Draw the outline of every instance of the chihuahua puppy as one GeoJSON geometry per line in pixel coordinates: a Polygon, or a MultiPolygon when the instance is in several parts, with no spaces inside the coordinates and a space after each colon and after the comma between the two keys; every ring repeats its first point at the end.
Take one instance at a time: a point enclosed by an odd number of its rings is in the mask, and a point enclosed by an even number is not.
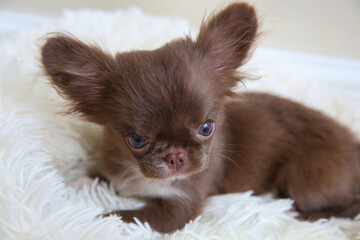
{"type": "Polygon", "coordinates": [[[72,37],[62,34],[49,37],[41,50],[43,64],[45,71],[60,94],[71,101],[73,112],[80,113],[90,121],[100,124],[104,127],[103,134],[102,157],[98,171],[114,184],[120,195],[145,199],[146,204],[143,208],[135,210],[120,210],[112,212],[128,222],[134,221],[134,217],[148,224],[159,232],[170,232],[182,228],[187,222],[200,214],[205,199],[212,195],[253,190],[255,194],[270,192],[279,197],[294,199],[296,208],[304,219],[334,216],[353,217],[360,209],[357,198],[360,188],[360,146],[347,128],[318,112],[302,105],[276,96],[260,93],[234,93],[233,88],[243,79],[237,68],[243,65],[257,35],[258,22],[254,8],[246,3],[233,3],[216,14],[211,15],[201,26],[198,36],[194,41],[189,37],[172,41],[157,49],[150,51],[131,51],[110,55],[97,47],[88,45],[72,37]]]}

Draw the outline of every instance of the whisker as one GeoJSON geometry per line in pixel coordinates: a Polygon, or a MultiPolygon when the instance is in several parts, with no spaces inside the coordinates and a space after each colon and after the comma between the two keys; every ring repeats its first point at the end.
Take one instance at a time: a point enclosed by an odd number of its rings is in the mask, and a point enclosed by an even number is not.
{"type": "Polygon", "coordinates": [[[241,170],[244,171],[246,170],[242,167],[232,159],[229,157],[225,155],[221,155],[221,157],[231,162],[237,167],[241,170]]]}

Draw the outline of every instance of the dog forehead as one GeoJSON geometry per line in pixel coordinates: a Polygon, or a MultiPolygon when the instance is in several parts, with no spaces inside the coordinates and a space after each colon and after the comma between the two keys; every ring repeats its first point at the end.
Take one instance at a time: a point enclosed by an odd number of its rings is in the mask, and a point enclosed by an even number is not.
{"type": "Polygon", "coordinates": [[[194,75],[191,66],[190,60],[183,56],[172,52],[161,51],[157,51],[144,51],[128,53],[119,65],[121,78],[122,92],[130,108],[143,113],[147,111],[156,113],[160,112],[164,113],[168,112],[177,113],[190,111],[194,108],[199,108],[201,104],[201,93],[205,88],[194,75]]]}
{"type": "Polygon", "coordinates": [[[123,79],[125,81],[130,84],[133,83],[143,86],[149,87],[158,87],[159,83],[168,84],[172,84],[178,82],[191,72],[190,69],[191,61],[188,55],[185,51],[176,51],[173,47],[165,47],[150,51],[135,51],[123,53],[116,56],[116,59],[118,63],[119,72],[123,79]]]}
{"type": "Polygon", "coordinates": [[[136,105],[132,105],[130,108],[132,109],[131,114],[134,120],[134,123],[146,131],[153,130],[157,132],[164,128],[179,129],[186,127],[190,128],[202,122],[205,117],[204,108],[201,98],[195,93],[179,93],[169,94],[169,92],[164,93],[155,92],[155,91],[144,97],[143,101],[136,105]]]}
{"type": "Polygon", "coordinates": [[[138,129],[138,131],[145,132],[152,132],[152,134],[157,134],[165,129],[169,133],[173,131],[179,133],[184,129],[188,129],[198,125],[206,118],[205,111],[206,108],[203,97],[194,89],[180,89],[175,86],[159,86],[159,87],[148,92],[144,95],[140,97],[136,97],[132,103],[129,103],[130,114],[134,124],[138,129]]]}

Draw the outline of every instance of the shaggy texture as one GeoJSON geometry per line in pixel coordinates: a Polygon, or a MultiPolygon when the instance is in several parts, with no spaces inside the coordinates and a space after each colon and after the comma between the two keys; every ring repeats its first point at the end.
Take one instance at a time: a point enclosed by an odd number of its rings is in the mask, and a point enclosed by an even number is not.
{"type": "MultiPolygon", "coordinates": [[[[296,221],[287,211],[291,208],[292,201],[287,199],[275,200],[270,196],[252,196],[250,192],[211,197],[207,202],[203,214],[184,228],[172,234],[163,235],[151,230],[147,224],[124,224],[119,217],[95,218],[98,214],[114,209],[140,207],[142,203],[134,199],[127,199],[116,196],[113,189],[94,182],[77,192],[68,183],[86,174],[86,170],[99,156],[100,128],[93,124],[84,122],[76,118],[62,114],[66,108],[66,104],[48,84],[48,79],[43,75],[38,59],[38,48],[43,42],[41,38],[45,33],[53,31],[67,31],[88,42],[94,42],[111,52],[133,49],[151,49],[159,46],[167,41],[190,32],[189,24],[185,20],[147,16],[134,7],[126,11],[107,12],[95,11],[66,11],[61,18],[50,21],[44,21],[43,26],[35,29],[24,29],[15,34],[4,36],[0,39],[0,214],[0,239],[197,239],[360,239],[360,221],[342,219],[321,220],[312,223],[296,221]]],[[[245,82],[246,88],[241,84],[238,91],[258,90],[276,93],[302,102],[324,111],[349,126],[360,136],[360,108],[346,92],[335,91],[334,85],[315,80],[316,74],[310,74],[302,79],[304,72],[300,75],[288,68],[290,61],[276,61],[276,52],[260,48],[254,53],[253,60],[245,67],[253,77],[262,77],[259,81],[245,82]]]]}

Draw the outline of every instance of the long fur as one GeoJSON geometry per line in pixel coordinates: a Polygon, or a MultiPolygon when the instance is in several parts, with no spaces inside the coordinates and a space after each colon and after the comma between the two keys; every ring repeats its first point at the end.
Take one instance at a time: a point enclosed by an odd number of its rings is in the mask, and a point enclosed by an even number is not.
{"type": "MultiPolygon", "coordinates": [[[[2,53],[1,64],[0,96],[1,100],[0,159],[2,180],[0,184],[0,193],[1,205],[0,218],[1,224],[0,235],[2,239],[50,238],[55,239],[93,239],[116,238],[137,239],[148,236],[153,239],[176,238],[193,239],[195,235],[199,239],[218,237],[222,239],[251,238],[258,239],[273,236],[282,239],[354,239],[358,232],[359,227],[357,222],[334,220],[327,222],[304,223],[296,221],[285,213],[291,206],[291,200],[273,200],[266,197],[252,197],[249,193],[225,195],[212,198],[207,202],[201,218],[189,224],[182,230],[167,236],[162,236],[140,223],[137,225],[127,224],[115,217],[100,219],[94,218],[105,210],[142,206],[132,200],[119,198],[109,189],[95,185],[77,192],[63,183],[83,174],[84,166],[88,167],[99,140],[99,132],[94,125],[56,114],[63,110],[64,102],[44,83],[48,80],[40,76],[41,70],[36,68],[36,62],[33,58],[35,39],[55,29],[53,23],[42,29],[24,30],[15,38],[5,40],[1,46],[2,53]]],[[[69,12],[55,24],[73,33],[85,35],[95,30],[106,39],[110,49],[120,45],[132,48],[144,46],[151,48],[187,31],[189,25],[180,21],[174,23],[180,28],[173,28],[174,20],[153,18],[133,9],[126,12],[107,13],[96,11],[69,12]],[[139,33],[144,42],[136,42],[131,38],[124,38],[116,35],[119,29],[128,32],[140,24],[147,23],[139,33]],[[155,29],[168,33],[161,37],[152,35],[155,29]],[[131,19],[131,24],[119,26],[119,21],[126,22],[131,19]],[[104,34],[104,28],[95,26],[108,26],[104,34]],[[74,18],[78,24],[73,24],[74,18]]],[[[307,89],[312,85],[298,81],[283,81],[283,69],[270,69],[279,79],[265,81],[256,89],[281,92],[285,87],[292,97],[311,103],[311,97],[303,94],[303,90],[307,89]]],[[[357,130],[359,121],[355,114],[358,109],[336,98],[334,93],[326,99],[340,104],[334,106],[325,100],[321,106],[327,109],[334,116],[342,117],[343,120],[357,130]]],[[[327,86],[320,88],[323,94],[327,92],[327,86]]]]}

